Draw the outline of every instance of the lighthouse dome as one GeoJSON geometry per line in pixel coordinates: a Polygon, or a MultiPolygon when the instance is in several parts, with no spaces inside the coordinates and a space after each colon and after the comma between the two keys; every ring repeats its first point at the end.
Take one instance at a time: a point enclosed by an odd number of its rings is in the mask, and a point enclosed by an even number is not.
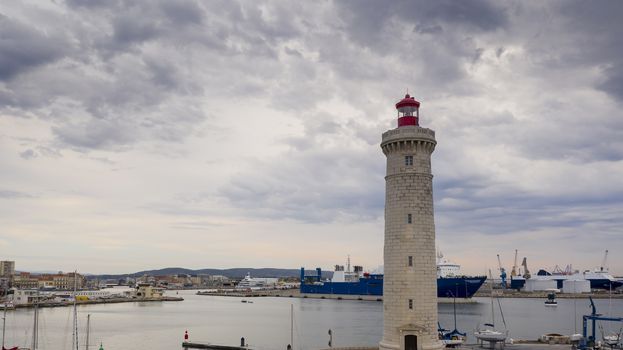
{"type": "Polygon", "coordinates": [[[416,100],[408,94],[406,94],[404,98],[397,103],[395,105],[398,110],[402,109],[406,107],[417,108],[419,108],[420,104],[420,102],[416,100]]]}

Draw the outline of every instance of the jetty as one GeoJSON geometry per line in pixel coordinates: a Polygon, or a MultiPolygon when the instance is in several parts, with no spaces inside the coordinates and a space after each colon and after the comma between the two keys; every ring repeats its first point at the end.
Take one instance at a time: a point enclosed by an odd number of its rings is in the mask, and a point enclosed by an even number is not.
{"type": "MultiPolygon", "coordinates": [[[[556,293],[556,298],[561,299],[587,299],[591,298],[596,299],[623,299],[623,293],[609,293],[605,291],[594,291],[590,293],[556,293]]],[[[495,289],[495,296],[499,298],[532,298],[547,299],[549,291],[536,291],[530,292],[518,291],[510,289],[495,289]]],[[[479,290],[474,296],[477,297],[489,297],[489,292],[479,290]]]]}
{"type": "MultiPolygon", "coordinates": [[[[180,297],[173,297],[165,296],[158,298],[115,298],[101,299],[79,300],[76,301],[76,305],[103,304],[127,303],[134,302],[154,302],[177,301],[183,301],[184,299],[180,297]]],[[[62,307],[73,306],[75,302],[71,301],[64,301],[56,302],[48,301],[38,302],[37,307],[42,308],[62,307]]],[[[15,309],[20,308],[34,308],[36,304],[32,303],[25,304],[16,304],[13,306],[15,309]]]]}
{"type": "MultiPolygon", "coordinates": [[[[328,294],[302,293],[297,289],[292,289],[278,290],[228,290],[206,291],[198,291],[195,295],[212,296],[220,296],[245,298],[264,297],[287,297],[292,298],[315,299],[349,300],[370,301],[382,302],[383,300],[382,296],[376,295],[360,295],[338,294],[328,294]]],[[[471,298],[456,298],[456,304],[470,304],[477,302],[471,298]]],[[[451,298],[438,298],[438,303],[453,303],[455,299],[451,298]]]]}
{"type": "Polygon", "coordinates": [[[232,346],[222,345],[206,343],[182,342],[182,348],[186,350],[187,349],[199,349],[220,350],[251,350],[253,349],[248,347],[232,346]]]}

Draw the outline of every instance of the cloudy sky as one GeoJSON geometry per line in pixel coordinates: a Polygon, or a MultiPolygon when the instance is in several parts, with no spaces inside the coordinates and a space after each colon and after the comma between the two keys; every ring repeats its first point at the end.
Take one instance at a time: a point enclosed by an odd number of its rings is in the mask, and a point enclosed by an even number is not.
{"type": "Polygon", "coordinates": [[[394,104],[408,91],[422,102],[421,124],[436,131],[438,145],[433,157],[437,244],[450,259],[461,264],[466,273],[482,273],[497,266],[496,253],[510,269],[515,248],[534,270],[570,264],[581,270],[599,266],[605,249],[611,249],[608,264],[614,274],[623,275],[623,62],[623,1],[388,1],[240,1],[6,0],[0,3],[0,260],[15,260],[17,270],[75,270],[93,273],[121,273],[161,267],[216,268],[239,267],[329,268],[350,258],[370,269],[382,264],[385,159],[379,147],[381,133],[396,126],[394,104]]]}

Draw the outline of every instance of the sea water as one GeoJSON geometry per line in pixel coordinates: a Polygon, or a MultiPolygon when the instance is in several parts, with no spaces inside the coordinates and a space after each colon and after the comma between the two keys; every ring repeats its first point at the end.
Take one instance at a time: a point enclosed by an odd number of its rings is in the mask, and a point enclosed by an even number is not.
{"type": "MultiPolygon", "coordinates": [[[[364,345],[371,346],[377,345],[382,336],[382,302],[276,297],[244,298],[253,303],[242,303],[243,298],[195,295],[195,291],[169,291],[168,295],[184,297],[182,302],[141,302],[87,305],[78,306],[80,348],[85,349],[87,314],[90,314],[90,349],[98,349],[101,342],[106,350],[124,349],[169,350],[181,349],[184,333],[187,329],[191,341],[239,346],[241,336],[252,347],[258,349],[285,349],[291,341],[291,325],[295,349],[318,349],[327,347],[329,339],[328,330],[332,330],[332,346],[364,345]],[[294,312],[291,324],[291,305],[294,312]]],[[[520,298],[499,298],[494,300],[494,316],[496,328],[504,329],[504,321],[512,339],[536,339],[544,333],[559,333],[563,334],[582,333],[582,315],[591,313],[588,299],[558,299],[558,307],[544,307],[544,299],[520,298]]],[[[41,308],[39,312],[39,350],[66,350],[71,348],[73,316],[72,307],[41,308]]],[[[473,331],[483,324],[492,322],[490,298],[474,298],[475,304],[456,304],[458,329],[467,333],[473,343],[473,331]]],[[[5,346],[31,346],[33,318],[33,309],[18,309],[7,313],[5,346]]],[[[600,299],[595,301],[599,313],[623,318],[623,299],[600,299]]],[[[439,304],[439,318],[442,328],[454,329],[453,304],[439,304]]],[[[597,332],[597,337],[601,338],[601,332],[618,332],[622,324],[604,324],[597,332]]]]}

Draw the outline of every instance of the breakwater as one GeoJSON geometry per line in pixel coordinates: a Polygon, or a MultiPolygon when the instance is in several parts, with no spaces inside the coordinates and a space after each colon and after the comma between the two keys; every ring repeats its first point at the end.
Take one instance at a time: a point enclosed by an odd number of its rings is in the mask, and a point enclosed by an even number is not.
{"type": "MultiPolygon", "coordinates": [[[[114,298],[104,299],[82,300],[77,301],[76,305],[106,304],[130,303],[133,302],[154,302],[177,301],[182,301],[185,299],[178,297],[174,297],[166,296],[161,298],[114,298]]],[[[73,301],[53,302],[45,302],[45,301],[37,304],[36,306],[40,308],[65,307],[69,306],[73,306],[73,301]]],[[[14,308],[34,308],[36,304],[32,303],[28,303],[26,304],[20,304],[14,305],[14,308]]]]}
{"type": "MultiPolygon", "coordinates": [[[[249,291],[241,290],[228,290],[206,291],[200,291],[196,293],[197,295],[210,296],[220,296],[244,298],[267,297],[287,297],[292,298],[315,299],[349,300],[370,301],[383,302],[382,296],[372,295],[357,295],[335,294],[318,294],[302,293],[297,289],[289,289],[287,290],[253,290],[249,291]]],[[[438,303],[453,303],[455,299],[449,298],[438,298],[438,303]]],[[[467,299],[457,298],[455,303],[472,303],[476,302],[469,298],[467,299]]]]}
{"type": "MultiPolygon", "coordinates": [[[[220,296],[250,298],[259,297],[283,297],[298,298],[321,299],[351,300],[372,301],[382,301],[382,296],[372,295],[356,295],[334,294],[318,294],[302,293],[297,289],[273,290],[234,290],[229,289],[225,290],[198,291],[196,295],[213,296],[220,296]]],[[[544,291],[530,292],[520,292],[512,290],[494,290],[494,296],[501,298],[527,298],[546,299],[549,292],[544,291]]],[[[623,294],[597,292],[592,293],[570,294],[557,293],[557,298],[566,299],[587,299],[591,297],[594,299],[623,299],[623,294]]],[[[474,297],[489,297],[492,293],[489,291],[478,291],[474,297]]],[[[473,302],[473,298],[457,298],[456,303],[469,303],[473,302]]],[[[438,298],[438,303],[454,303],[453,298],[438,298]]]]}

